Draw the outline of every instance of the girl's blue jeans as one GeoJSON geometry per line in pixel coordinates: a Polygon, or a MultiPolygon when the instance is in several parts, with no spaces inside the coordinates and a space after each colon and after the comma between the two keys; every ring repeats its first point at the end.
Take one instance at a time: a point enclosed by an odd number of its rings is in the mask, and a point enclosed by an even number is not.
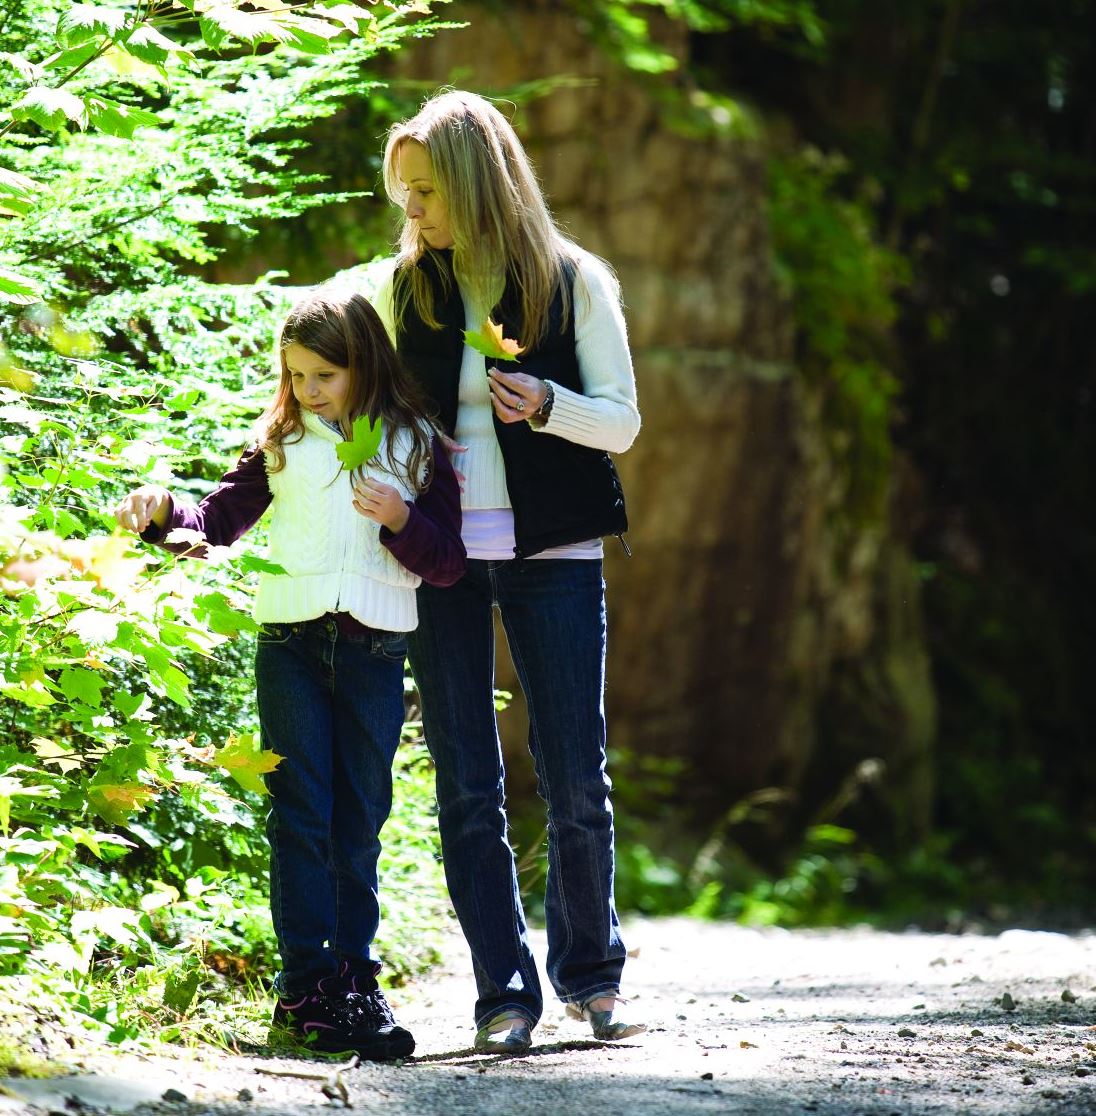
{"type": "Polygon", "coordinates": [[[406,634],[375,631],[362,635],[343,635],[331,618],[298,623],[263,625],[256,652],[257,699],[263,745],[283,758],[266,779],[271,798],[266,827],[270,846],[271,910],[283,966],[276,985],[282,996],[304,993],[347,961],[351,972],[374,972],[370,948],[379,924],[378,879],[379,833],[391,810],[392,764],[403,726],[403,671],[406,652],[406,634]]]}
{"type": "Polygon", "coordinates": [[[465,577],[445,590],[425,585],[418,589],[419,627],[409,637],[409,658],[422,700],[426,740],[436,765],[441,837],[449,892],[472,955],[478,993],[474,1016],[478,1027],[504,1009],[518,1012],[534,1025],[541,1018],[543,999],[520,897],[514,855],[507,838],[503,763],[493,700],[494,660],[493,607],[498,608],[529,711],[529,741],[540,794],[547,806],[548,860],[545,909],[548,943],[547,974],[561,1001],[575,1003],[618,988],[625,955],[613,898],[613,815],[605,766],[604,674],[606,626],[602,568],[599,560],[534,560],[492,562],[470,559],[465,577]]]}

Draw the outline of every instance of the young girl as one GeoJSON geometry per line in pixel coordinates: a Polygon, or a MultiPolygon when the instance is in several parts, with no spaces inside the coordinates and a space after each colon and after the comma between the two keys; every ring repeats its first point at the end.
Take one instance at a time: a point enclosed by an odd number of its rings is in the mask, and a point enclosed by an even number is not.
{"type": "Polygon", "coordinates": [[[396,1023],[375,978],[380,967],[370,952],[379,921],[377,862],[380,831],[391,809],[391,767],[403,723],[403,673],[407,633],[417,626],[416,589],[421,579],[442,587],[457,581],[465,569],[457,478],[427,419],[422,395],[405,374],[376,311],[361,295],[322,288],[295,306],[280,332],[280,379],[273,401],[259,422],[257,441],[197,508],[177,503],[165,488],[143,485],[115,509],[119,525],[173,551],[194,553],[193,547],[163,541],[176,528],[196,529],[211,546],[232,544],[271,506],[270,555],[286,572],[261,575],[253,613],[261,625],[256,656],[257,703],[264,746],[283,758],[270,777],[271,907],[281,958],[274,1021],[322,1050],[354,1050],[367,1059],[389,1059],[412,1054],[414,1037],[396,1023]],[[353,475],[343,469],[335,450],[360,414],[383,419],[384,438],[378,454],[353,475]]]}
{"type": "Polygon", "coordinates": [[[385,189],[406,215],[394,275],[376,299],[404,362],[437,408],[444,431],[463,446],[463,532],[469,558],[466,575],[449,588],[421,587],[418,593],[420,624],[409,640],[409,657],[422,700],[427,742],[435,761],[444,862],[450,894],[470,948],[479,995],[474,1010],[477,1050],[524,1051],[544,1008],[541,985],[530,946],[507,825],[503,766],[493,704],[494,610],[499,612],[529,710],[529,745],[547,814],[548,870],[546,888],[547,976],[570,1016],[587,1022],[599,1040],[628,1039],[646,1028],[620,1008],[620,983],[626,955],[614,902],[614,825],[606,767],[604,701],[606,623],[601,537],[622,534],[627,526],[622,490],[609,454],[628,450],[641,424],[618,287],[607,266],[563,235],[551,216],[528,158],[510,123],[491,103],[471,93],[452,90],[429,99],[415,116],[390,130],[384,158],[385,189]],[[465,343],[462,330],[481,330],[488,316],[525,349],[506,372],[465,343]]]}

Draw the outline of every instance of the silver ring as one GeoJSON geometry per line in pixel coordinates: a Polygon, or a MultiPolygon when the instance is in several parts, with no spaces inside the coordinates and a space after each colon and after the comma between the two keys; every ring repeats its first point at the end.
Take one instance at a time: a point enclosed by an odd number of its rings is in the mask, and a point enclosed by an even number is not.
{"type": "Polygon", "coordinates": [[[525,403],[523,400],[519,400],[515,407],[516,410],[520,412],[524,412],[525,408],[525,403]]]}

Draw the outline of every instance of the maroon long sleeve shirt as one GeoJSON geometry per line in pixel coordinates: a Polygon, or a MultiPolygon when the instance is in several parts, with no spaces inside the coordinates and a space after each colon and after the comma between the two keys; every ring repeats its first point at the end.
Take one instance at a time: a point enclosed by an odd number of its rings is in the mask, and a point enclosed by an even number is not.
{"type": "MultiPolygon", "coordinates": [[[[437,437],[432,438],[433,477],[428,489],[409,504],[410,518],[397,535],[382,525],[379,539],[400,564],[430,584],[444,587],[455,583],[465,572],[466,552],[461,536],[460,488],[449,457],[437,437]]],[[[273,499],[268,481],[263,452],[251,446],[198,506],[177,503],[172,497],[168,520],[163,530],[152,526],[140,537],[175,553],[199,553],[191,543],[165,543],[165,537],[178,528],[198,531],[209,545],[230,546],[258,521],[273,499]]]]}

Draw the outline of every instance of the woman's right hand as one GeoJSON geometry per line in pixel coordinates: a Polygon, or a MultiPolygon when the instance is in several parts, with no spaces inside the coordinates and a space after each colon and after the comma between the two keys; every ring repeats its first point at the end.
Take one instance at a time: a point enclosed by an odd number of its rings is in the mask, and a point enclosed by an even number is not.
{"type": "Polygon", "coordinates": [[[456,466],[454,458],[458,454],[466,453],[469,448],[447,435],[439,432],[437,436],[447,453],[454,466],[454,472],[457,479],[459,490],[464,493],[465,476],[456,466]]]}
{"type": "Polygon", "coordinates": [[[166,525],[170,502],[170,495],[167,489],[154,485],[145,485],[138,488],[125,497],[116,507],[114,512],[117,523],[124,529],[139,534],[145,532],[152,523],[161,528],[166,525]]]}

